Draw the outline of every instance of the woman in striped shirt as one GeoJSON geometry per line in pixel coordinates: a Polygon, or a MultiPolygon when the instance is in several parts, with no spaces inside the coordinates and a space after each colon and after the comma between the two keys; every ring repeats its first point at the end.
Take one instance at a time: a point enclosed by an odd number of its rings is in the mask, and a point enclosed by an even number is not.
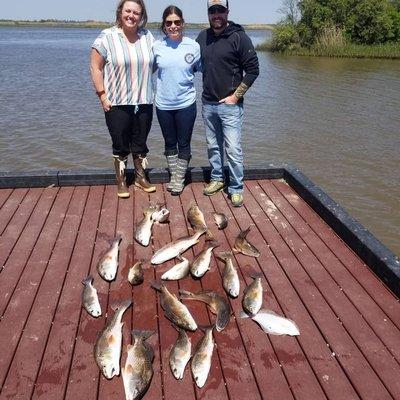
{"type": "Polygon", "coordinates": [[[145,173],[148,149],[146,144],[149,131],[151,127],[153,114],[153,87],[151,78],[154,59],[152,49],[155,37],[145,28],[147,21],[147,13],[143,0],[120,0],[116,13],[116,26],[103,30],[92,45],[91,60],[91,74],[95,89],[105,113],[105,117],[112,141],[113,156],[118,186],[118,196],[122,198],[130,197],[126,182],[125,173],[129,152],[133,156],[135,171],[135,185],[148,192],[153,192],[157,189],[148,182],[145,173]]]}

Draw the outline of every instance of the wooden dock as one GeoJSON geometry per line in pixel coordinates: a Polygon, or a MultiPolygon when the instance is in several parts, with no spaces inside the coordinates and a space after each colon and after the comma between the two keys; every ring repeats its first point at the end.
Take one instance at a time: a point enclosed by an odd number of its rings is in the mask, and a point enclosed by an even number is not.
{"type": "MultiPolygon", "coordinates": [[[[121,376],[108,381],[101,376],[93,358],[93,347],[97,334],[112,313],[111,304],[132,297],[134,305],[125,313],[123,363],[132,328],[157,331],[149,341],[155,351],[153,380],[144,398],[150,400],[241,400],[245,399],[300,400],[400,399],[400,301],[319,215],[283,179],[257,179],[246,181],[245,205],[238,209],[232,208],[224,193],[209,198],[202,195],[202,183],[191,183],[180,197],[171,197],[163,184],[157,184],[157,192],[149,195],[131,187],[131,199],[118,201],[114,185],[0,189],[0,399],[90,400],[99,399],[125,399],[121,376]],[[252,226],[248,238],[262,253],[258,259],[235,254],[235,260],[240,272],[241,289],[251,282],[251,274],[263,273],[264,307],[295,320],[302,334],[297,337],[268,336],[251,319],[240,319],[241,297],[230,301],[233,312],[232,320],[223,332],[213,332],[216,343],[210,375],[204,388],[198,390],[187,367],[183,381],[175,380],[169,368],[168,356],[177,334],[161,310],[157,294],[150,286],[174,261],[155,267],[145,264],[145,283],[133,289],[127,280],[128,269],[139,259],[149,260],[154,251],[174,239],[191,232],[186,219],[186,212],[192,200],[197,202],[220,245],[214,252],[211,269],[200,281],[188,277],[178,282],[168,282],[167,287],[176,294],[180,288],[196,292],[202,289],[210,289],[223,293],[221,282],[222,262],[215,257],[221,251],[231,249],[239,230],[252,226]],[[133,241],[134,226],[142,217],[142,210],[150,201],[165,203],[171,214],[169,224],[154,225],[152,243],[146,249],[133,241]],[[122,236],[119,271],[115,282],[108,284],[99,277],[95,268],[100,254],[107,246],[106,238],[113,238],[119,232],[122,236]],[[82,281],[89,273],[93,274],[103,311],[102,317],[93,320],[81,307],[82,281]],[[226,213],[229,219],[228,227],[222,231],[217,230],[211,215],[215,211],[226,213]]],[[[215,318],[201,302],[186,302],[199,325],[208,325],[215,318]]],[[[201,250],[204,241],[184,253],[190,259],[201,250]]],[[[193,347],[203,335],[197,331],[190,335],[193,347]]]]}

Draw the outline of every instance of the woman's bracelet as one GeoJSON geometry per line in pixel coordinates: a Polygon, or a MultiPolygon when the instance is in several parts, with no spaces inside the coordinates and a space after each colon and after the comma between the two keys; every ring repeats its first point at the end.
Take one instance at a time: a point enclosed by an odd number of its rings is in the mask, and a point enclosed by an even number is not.
{"type": "Polygon", "coordinates": [[[100,98],[104,93],[105,95],[105,90],[101,90],[103,91],[96,91],[96,95],[100,98]]]}

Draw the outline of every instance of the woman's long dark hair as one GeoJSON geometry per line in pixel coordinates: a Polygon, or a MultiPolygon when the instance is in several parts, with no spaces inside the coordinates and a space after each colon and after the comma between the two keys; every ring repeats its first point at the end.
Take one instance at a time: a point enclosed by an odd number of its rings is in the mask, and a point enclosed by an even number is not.
{"type": "Polygon", "coordinates": [[[160,27],[160,29],[166,36],[167,34],[167,30],[166,32],[165,25],[166,19],[169,15],[174,14],[178,16],[181,20],[183,25],[184,22],[182,10],[178,7],[173,5],[169,5],[164,11],[162,17],[162,23],[160,27]]]}
{"type": "Polygon", "coordinates": [[[147,23],[148,18],[146,8],[143,0],[120,0],[117,7],[116,12],[116,22],[117,26],[121,28],[122,26],[121,16],[123,7],[126,2],[131,1],[137,4],[141,7],[141,20],[138,27],[140,29],[145,27],[147,23]]]}

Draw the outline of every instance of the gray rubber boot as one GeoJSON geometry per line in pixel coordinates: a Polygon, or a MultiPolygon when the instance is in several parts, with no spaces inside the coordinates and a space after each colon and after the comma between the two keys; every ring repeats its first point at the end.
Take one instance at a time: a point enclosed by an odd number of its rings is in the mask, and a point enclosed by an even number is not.
{"type": "Polygon", "coordinates": [[[181,194],[184,188],[185,184],[185,178],[189,162],[188,160],[178,158],[177,161],[175,180],[173,181],[171,194],[175,196],[181,194]]]}
{"type": "Polygon", "coordinates": [[[170,155],[166,156],[167,163],[170,174],[170,181],[167,183],[166,188],[167,191],[171,192],[173,187],[173,183],[175,179],[177,168],[178,154],[173,154],[175,155],[170,155]]]}

